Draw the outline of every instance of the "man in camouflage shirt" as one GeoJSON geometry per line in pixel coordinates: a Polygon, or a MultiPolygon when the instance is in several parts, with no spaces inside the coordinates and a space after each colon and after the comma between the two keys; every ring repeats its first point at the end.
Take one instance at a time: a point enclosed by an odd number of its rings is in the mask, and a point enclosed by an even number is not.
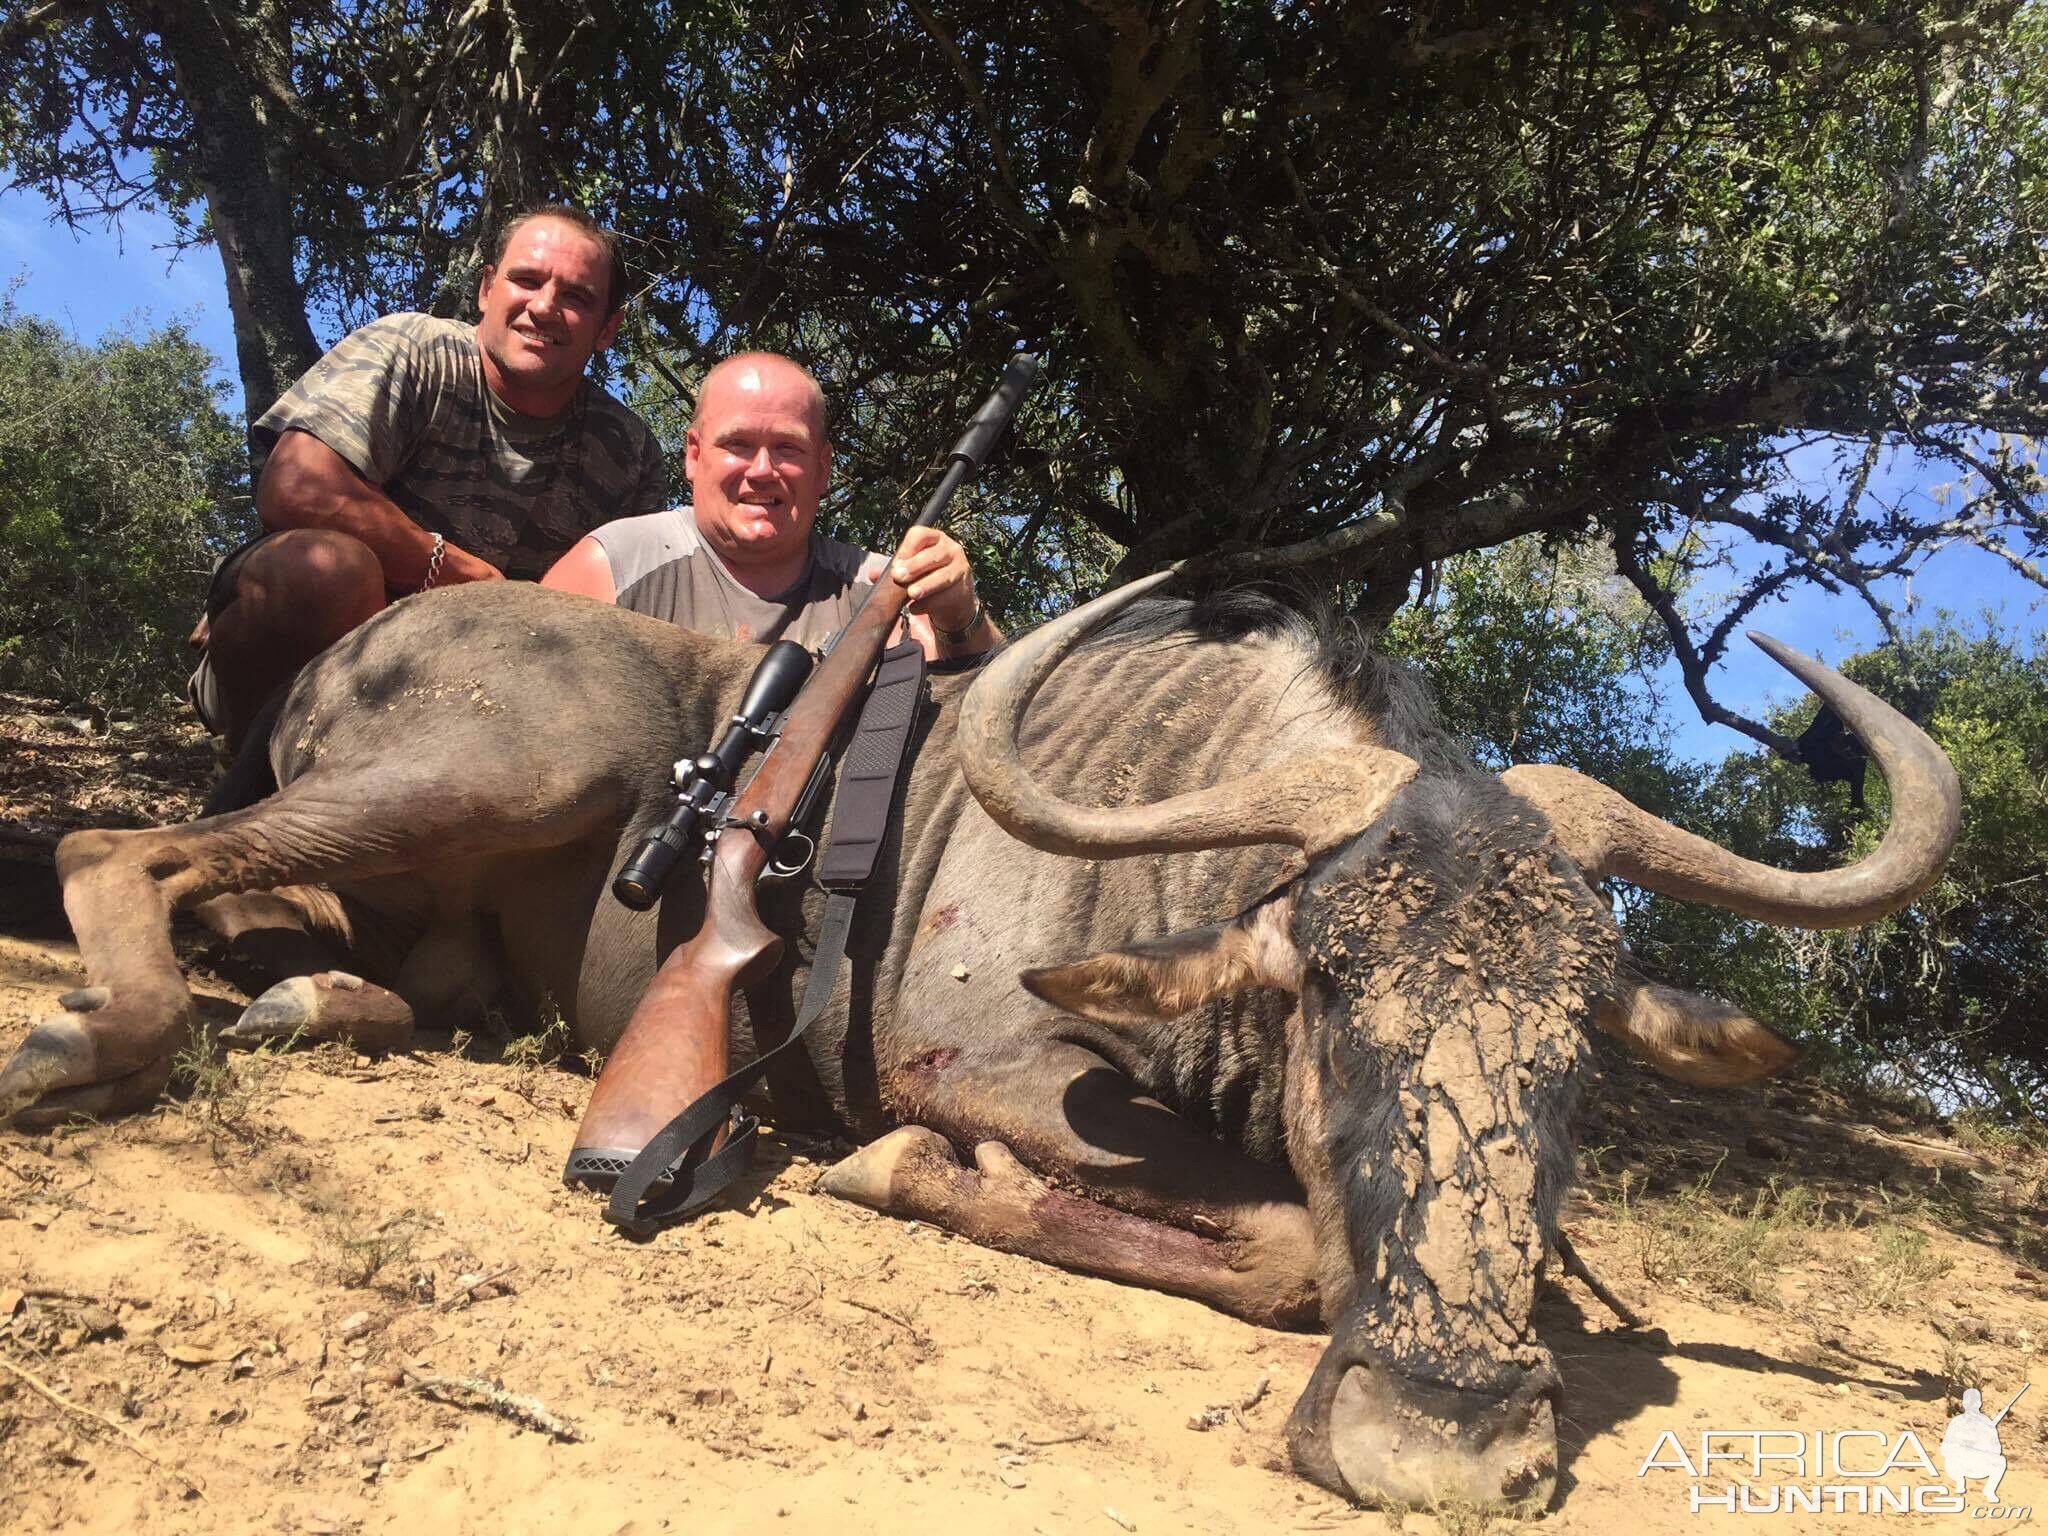
{"type": "Polygon", "coordinates": [[[612,341],[620,322],[627,275],[614,238],[577,210],[549,206],[511,222],[480,282],[475,325],[414,313],[384,317],[345,337],[257,422],[257,508],[266,532],[221,562],[194,642],[204,651],[190,694],[202,721],[236,747],[264,701],[316,655],[398,596],[475,580],[536,579],[587,531],[613,518],[657,511],[667,502],[661,451],[645,424],[584,374],[590,358],[612,341]]]}

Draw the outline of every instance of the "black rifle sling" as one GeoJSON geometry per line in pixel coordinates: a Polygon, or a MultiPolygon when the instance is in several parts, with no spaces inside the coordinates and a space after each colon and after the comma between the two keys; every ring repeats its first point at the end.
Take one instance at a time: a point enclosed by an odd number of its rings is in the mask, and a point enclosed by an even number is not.
{"type": "Polygon", "coordinates": [[[704,1208],[750,1166],[760,1121],[739,1109],[740,1100],[763,1077],[774,1059],[796,1047],[829,1002],[842,964],[859,891],[874,870],[896,802],[909,740],[924,695],[925,659],[917,642],[907,641],[883,652],[855,731],[842,758],[830,844],[818,862],[817,879],[829,896],[802,1003],[785,1039],[708,1090],[653,1137],[613,1183],[604,1219],[632,1236],[644,1236],[704,1208]],[[733,1128],[724,1146],[707,1157],[701,1145],[728,1121],[733,1128]]]}

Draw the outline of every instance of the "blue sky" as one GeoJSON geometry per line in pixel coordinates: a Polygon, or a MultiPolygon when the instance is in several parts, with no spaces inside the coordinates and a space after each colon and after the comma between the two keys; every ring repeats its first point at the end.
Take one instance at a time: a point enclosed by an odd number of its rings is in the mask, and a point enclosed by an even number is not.
{"type": "MultiPolygon", "coordinates": [[[[181,319],[217,355],[237,406],[240,396],[232,365],[234,343],[219,258],[209,246],[172,259],[169,221],[151,213],[129,212],[116,229],[95,228],[76,235],[51,220],[51,206],[31,192],[0,192],[0,283],[23,277],[17,301],[23,311],[54,320],[88,343],[131,317],[158,325],[181,319]]],[[[2028,633],[2048,627],[2040,593],[1994,557],[1970,548],[1952,548],[1937,556],[1910,585],[1913,610],[1923,616],[1943,608],[1969,618],[1989,609],[2028,633]]],[[[1749,625],[1822,659],[1836,659],[1875,642],[1879,627],[1860,602],[1801,585],[1783,602],[1765,605],[1749,625]]],[[[1798,686],[1754,647],[1738,639],[1713,674],[1712,691],[1724,704],[1753,717],[1798,695],[1798,686]]],[[[1746,736],[1699,720],[1673,667],[1660,679],[1681,751],[1691,757],[1714,758],[1752,745],[1746,736]]],[[[1933,490],[1927,470],[1909,461],[1889,464],[1872,486],[1882,496],[1924,496],[1933,490]]],[[[1836,475],[1832,454],[1815,448],[1799,456],[1798,473],[1812,481],[1836,475]]],[[[1709,603],[1735,582],[1732,573],[1707,579],[1693,599],[1709,603]]],[[[1903,607],[1909,589],[1894,581],[1885,594],[1903,607]]],[[[1755,550],[1732,550],[1738,565],[1755,559],[1755,550]]]]}
{"type": "Polygon", "coordinates": [[[157,327],[179,319],[222,361],[221,377],[235,386],[233,398],[239,410],[240,392],[233,368],[234,343],[221,264],[211,246],[171,259],[172,225],[159,215],[129,212],[114,230],[96,228],[76,236],[51,220],[52,206],[31,192],[0,191],[0,283],[26,278],[16,297],[21,310],[61,324],[83,342],[91,342],[131,317],[144,317],[157,327]]]}

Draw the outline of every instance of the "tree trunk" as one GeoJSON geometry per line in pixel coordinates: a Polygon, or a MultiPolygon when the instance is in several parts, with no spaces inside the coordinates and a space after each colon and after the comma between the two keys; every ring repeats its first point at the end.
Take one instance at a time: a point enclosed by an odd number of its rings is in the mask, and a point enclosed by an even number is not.
{"type": "Polygon", "coordinates": [[[200,181],[223,264],[248,422],[252,423],[321,356],[307,318],[304,295],[296,276],[292,196],[286,168],[294,159],[290,127],[269,121],[262,96],[243,71],[246,65],[259,67],[269,44],[246,17],[225,15],[226,7],[171,5],[154,8],[151,18],[191,115],[200,181]]]}

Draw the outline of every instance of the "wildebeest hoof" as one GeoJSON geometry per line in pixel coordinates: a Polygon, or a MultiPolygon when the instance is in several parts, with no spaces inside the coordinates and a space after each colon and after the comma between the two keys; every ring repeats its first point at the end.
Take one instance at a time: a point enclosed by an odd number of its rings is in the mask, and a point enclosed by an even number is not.
{"type": "Polygon", "coordinates": [[[19,1112],[12,1123],[24,1131],[39,1131],[80,1119],[103,1119],[147,1109],[160,1098],[172,1074],[172,1060],[168,1056],[127,1074],[102,1082],[48,1092],[30,1107],[19,1112]]]}
{"type": "Polygon", "coordinates": [[[1047,1187],[1002,1142],[987,1141],[976,1144],[974,1156],[984,1198],[1005,1196],[1029,1198],[1043,1192],[1047,1187]]]}
{"type": "Polygon", "coordinates": [[[905,1126],[874,1140],[824,1172],[817,1187],[828,1194],[888,1213],[912,1186],[929,1182],[934,1176],[957,1177],[962,1170],[946,1138],[922,1126],[905,1126]]]}
{"type": "Polygon", "coordinates": [[[0,1076],[0,1121],[12,1117],[46,1094],[75,1085],[92,1083],[95,1075],[95,1054],[90,1036],[81,1022],[64,1015],[40,1022],[18,1048],[0,1076]]]}
{"type": "Polygon", "coordinates": [[[414,1024],[412,1009],[394,993],[342,971],[329,971],[280,981],[255,1000],[235,1023],[221,1030],[219,1038],[226,1044],[251,1047],[270,1042],[342,1042],[370,1054],[406,1049],[412,1043],[414,1024]]]}
{"type": "Polygon", "coordinates": [[[170,1047],[188,1022],[188,1010],[180,1000],[118,1008],[107,987],[93,986],[70,991],[59,997],[60,1013],[41,1019],[0,1071],[0,1123],[12,1122],[24,1129],[38,1129],[76,1117],[96,1117],[145,1107],[159,1095],[169,1076],[170,1047]]]}
{"type": "Polygon", "coordinates": [[[1502,1397],[1419,1381],[1332,1342],[1290,1417],[1286,1436],[1296,1470],[1309,1479],[1359,1502],[1383,1508],[1462,1509],[1531,1516],[1547,1507],[1555,1491],[1557,1464],[1554,1406],[1558,1379],[1548,1365],[1531,1374],[1522,1387],[1502,1397]]]}

